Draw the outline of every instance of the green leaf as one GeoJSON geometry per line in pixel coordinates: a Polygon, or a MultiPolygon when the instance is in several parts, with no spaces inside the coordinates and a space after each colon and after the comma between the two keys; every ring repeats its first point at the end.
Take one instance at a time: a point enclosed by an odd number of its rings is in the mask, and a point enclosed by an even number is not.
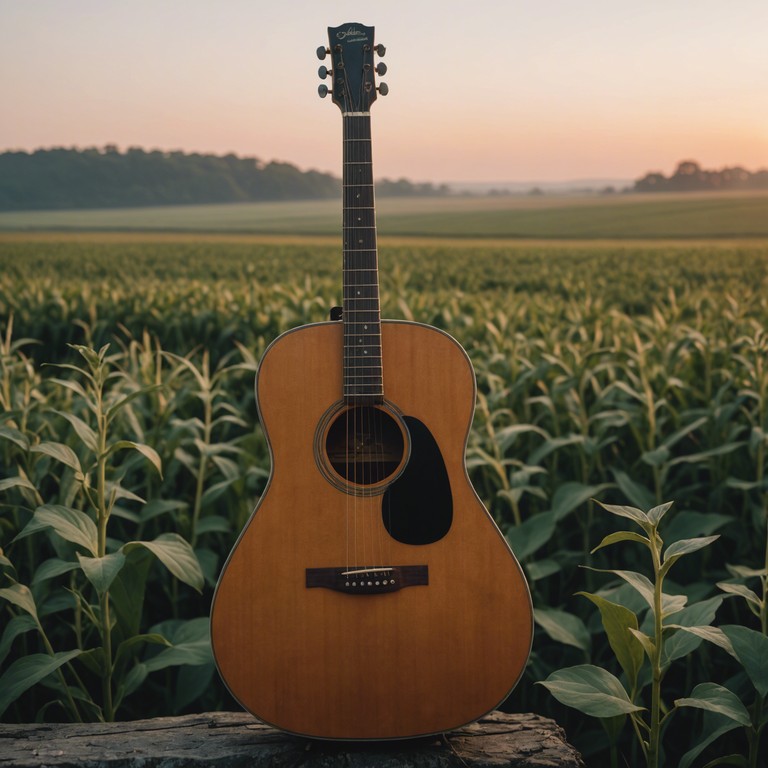
{"type": "Polygon", "coordinates": [[[560,572],[564,566],[556,560],[551,558],[544,559],[526,563],[525,568],[530,581],[537,581],[560,572]]]}
{"type": "Polygon", "coordinates": [[[650,548],[650,540],[646,537],[636,533],[628,531],[619,531],[605,537],[600,544],[590,551],[590,555],[602,548],[622,541],[633,541],[644,545],[650,548]]]}
{"type": "Polygon", "coordinates": [[[170,641],[162,635],[158,633],[146,633],[131,636],[119,644],[115,656],[115,668],[118,669],[121,664],[125,664],[130,658],[136,647],[145,644],[149,644],[160,645],[168,647],[172,645],[170,641]]]}
{"type": "Polygon", "coordinates": [[[591,645],[591,640],[589,632],[581,619],[574,615],[558,609],[548,608],[534,608],[534,619],[552,639],[588,652],[591,645]]]}
{"type": "Polygon", "coordinates": [[[24,692],[54,672],[64,664],[81,654],[81,650],[76,649],[71,651],[56,653],[53,657],[46,654],[31,654],[17,660],[9,666],[0,679],[0,718],[10,705],[24,692]]]}
{"type": "MultiPolygon", "coordinates": [[[[80,383],[74,380],[57,378],[53,377],[51,381],[57,384],[73,391],[80,397],[88,403],[88,395],[80,383]]],[[[83,373],[78,367],[66,364],[62,364],[55,367],[71,369],[79,373],[83,373]]],[[[89,378],[88,374],[85,375],[89,378]]]]}
{"type": "Polygon", "coordinates": [[[658,525],[661,520],[674,503],[670,501],[654,507],[648,511],[647,515],[649,519],[654,525],[658,525]]]}
{"type": "Polygon", "coordinates": [[[154,541],[134,541],[123,545],[122,550],[128,552],[137,547],[144,547],[154,554],[175,577],[198,591],[202,590],[204,579],[203,574],[194,552],[187,541],[177,534],[173,533],[160,534],[154,541]]]}
{"type": "Polygon", "coordinates": [[[584,592],[576,593],[585,597],[599,608],[603,625],[610,645],[630,684],[630,688],[634,690],[638,675],[644,659],[644,649],[637,637],[630,630],[638,630],[638,623],[636,615],[629,609],[595,594],[584,592]]]}
{"type": "Polygon", "coordinates": [[[598,501],[598,504],[607,511],[615,515],[627,518],[635,522],[645,528],[650,522],[647,514],[639,509],[634,507],[621,505],[609,505],[598,501]]]}
{"type": "Polygon", "coordinates": [[[36,490],[35,486],[25,477],[19,476],[14,476],[0,480],[0,493],[14,487],[19,487],[26,488],[30,490],[36,490]]]}
{"type": "MultiPolygon", "coordinates": [[[[96,526],[92,519],[82,511],[60,505],[44,505],[37,508],[30,523],[36,523],[35,530],[41,527],[50,527],[60,536],[66,540],[84,547],[95,557],[98,553],[98,535],[96,526]]],[[[20,538],[25,532],[26,528],[16,537],[20,538]]]]}
{"type": "Polygon", "coordinates": [[[672,565],[683,556],[699,550],[707,546],[719,538],[719,534],[714,536],[700,537],[680,540],[675,542],[668,547],[664,553],[663,562],[660,573],[663,576],[667,573],[672,565]]]}
{"type": "Polygon", "coordinates": [[[78,458],[74,451],[68,446],[64,444],[56,442],[42,442],[36,446],[33,446],[30,451],[47,455],[65,464],[65,465],[82,474],[81,466],[78,458]]]}
{"type": "Polygon", "coordinates": [[[5,426],[0,426],[0,438],[8,440],[24,450],[29,450],[29,442],[27,438],[23,433],[16,429],[5,426]]]}
{"type": "Polygon", "coordinates": [[[208,664],[192,666],[186,665],[181,667],[178,671],[173,705],[176,712],[188,706],[210,689],[211,683],[215,673],[215,666],[212,662],[208,664]]]}
{"type": "Polygon", "coordinates": [[[656,647],[654,642],[651,637],[650,637],[641,631],[630,627],[629,631],[640,643],[649,659],[652,660],[654,656],[656,647]]]}
{"type": "Polygon", "coordinates": [[[760,632],[740,625],[727,625],[720,628],[730,641],[736,656],[741,663],[755,688],[764,700],[768,695],[768,638],[760,632]]]}
{"type": "Polygon", "coordinates": [[[643,509],[650,508],[654,502],[654,495],[644,487],[635,482],[623,471],[612,469],[611,471],[622,494],[632,503],[643,509]]]}
{"type": "Polygon", "coordinates": [[[149,671],[143,662],[139,662],[131,669],[125,677],[123,685],[118,687],[118,697],[120,701],[125,697],[132,693],[140,687],[148,676],[149,671]]]}
{"type": "Polygon", "coordinates": [[[587,485],[577,482],[565,482],[558,486],[552,497],[551,508],[556,521],[560,521],[573,510],[591,499],[601,492],[608,486],[604,485],[587,485]]]}
{"type": "Polygon", "coordinates": [[[228,533],[231,529],[231,523],[225,518],[218,515],[209,515],[199,519],[196,528],[197,535],[214,532],[219,533],[228,533]]]}
{"type": "Polygon", "coordinates": [[[662,619],[673,614],[678,613],[684,608],[687,602],[687,596],[683,595],[671,595],[666,593],[662,593],[662,619]]]}
{"type": "Polygon", "coordinates": [[[13,616],[7,623],[0,639],[0,664],[2,664],[9,652],[14,639],[18,636],[39,627],[34,617],[26,613],[13,616]]]}
{"type": "Polygon", "coordinates": [[[722,686],[712,683],[701,683],[694,688],[690,697],[675,700],[675,706],[680,707],[687,706],[699,708],[718,713],[744,726],[751,727],[751,721],[748,711],[736,695],[722,686]]]}
{"type": "Polygon", "coordinates": [[[739,449],[744,443],[742,440],[737,442],[729,442],[708,450],[693,454],[679,456],[673,459],[669,463],[669,467],[683,463],[701,463],[706,462],[712,458],[728,454],[739,449]]]}
{"type": "Polygon", "coordinates": [[[208,487],[203,494],[201,498],[201,507],[206,508],[206,507],[215,506],[215,504],[218,500],[227,490],[233,483],[236,479],[232,478],[222,480],[208,487]]]}
{"type": "MultiPolygon", "coordinates": [[[[686,627],[703,627],[711,625],[715,619],[716,613],[724,599],[721,594],[716,596],[693,604],[676,613],[674,625],[667,626],[686,627]]],[[[676,659],[684,657],[695,650],[701,643],[702,638],[698,634],[677,632],[665,639],[662,652],[662,666],[666,666],[676,659]]]]}
{"type": "Polygon", "coordinates": [[[114,607],[114,615],[117,621],[117,628],[124,638],[138,635],[140,632],[147,577],[154,558],[146,548],[138,547],[126,552],[126,563],[113,582],[110,591],[110,598],[114,607]]]}
{"type": "Polygon", "coordinates": [[[157,452],[148,445],[127,440],[120,440],[111,445],[106,453],[109,455],[121,449],[132,449],[137,451],[150,461],[156,469],[162,478],[162,462],[157,452]]]}
{"type": "Polygon", "coordinates": [[[158,654],[144,662],[149,672],[156,671],[170,666],[185,665],[197,666],[212,663],[213,659],[210,640],[210,622],[208,617],[200,617],[186,621],[172,620],[153,626],[153,631],[166,635],[172,646],[163,650],[158,654]]]}
{"type": "Polygon", "coordinates": [[[570,434],[568,435],[546,439],[541,446],[532,452],[528,458],[529,465],[540,465],[545,457],[565,446],[584,444],[585,436],[578,434],[570,434]]]}
{"type": "Polygon", "coordinates": [[[550,511],[538,513],[527,519],[520,526],[510,526],[506,532],[506,537],[517,558],[523,560],[530,556],[550,540],[554,533],[556,521],[553,513],[550,511]]]}
{"type": "Polygon", "coordinates": [[[716,584],[722,591],[742,597],[748,602],[754,604],[758,609],[762,609],[762,601],[758,595],[755,592],[744,585],[740,584],[725,582],[720,582],[716,584]]]}
{"type": "Polygon", "coordinates": [[[133,391],[116,402],[109,407],[106,412],[106,417],[108,421],[111,421],[116,412],[118,411],[130,402],[142,395],[150,393],[158,389],[163,385],[159,384],[155,384],[133,391]]]}
{"type": "Polygon", "coordinates": [[[644,452],[641,456],[641,460],[645,463],[653,467],[661,467],[669,460],[670,452],[668,448],[662,446],[653,450],[644,452]]]}
{"type": "Polygon", "coordinates": [[[77,416],[69,412],[54,410],[55,413],[68,421],[73,427],[77,435],[87,448],[95,454],[98,452],[98,437],[95,431],[84,421],[77,416]]]}
{"type": "Polygon", "coordinates": [[[643,709],[630,701],[626,692],[618,679],[604,669],[591,665],[582,665],[555,671],[544,681],[537,683],[546,687],[558,701],[593,717],[605,718],[639,711],[643,709]]]}
{"type": "Polygon", "coordinates": [[[154,518],[167,513],[185,509],[188,505],[185,501],[152,499],[140,510],[140,520],[144,523],[154,518]]]}
{"type": "Polygon", "coordinates": [[[751,578],[755,577],[768,576],[768,568],[762,568],[758,569],[745,566],[726,563],[726,569],[734,576],[740,578],[751,578]]]}
{"type": "Polygon", "coordinates": [[[88,557],[77,554],[80,565],[85,575],[100,595],[105,594],[125,563],[126,556],[120,551],[101,557],[88,557]]]}
{"type": "MultiPolygon", "coordinates": [[[[731,642],[720,628],[712,626],[694,626],[668,625],[666,629],[674,629],[689,633],[701,639],[706,640],[724,649],[731,655],[735,657],[736,655],[731,642]]],[[[678,654],[682,656],[688,654],[678,654]]]]}
{"type": "Polygon", "coordinates": [[[34,586],[47,580],[77,569],[78,563],[57,558],[50,558],[41,564],[36,570],[32,580],[32,585],[34,586]]]}
{"type": "Polygon", "coordinates": [[[9,587],[0,589],[0,597],[13,604],[32,616],[37,623],[38,618],[37,607],[31,591],[27,586],[18,583],[14,583],[9,587]]]}
{"type": "Polygon", "coordinates": [[[608,573],[612,573],[620,577],[633,587],[645,600],[653,612],[654,606],[654,586],[647,577],[642,574],[632,571],[605,569],[589,569],[597,572],[608,573]]]}
{"type": "Polygon", "coordinates": [[[518,436],[522,434],[533,433],[537,434],[544,438],[549,436],[547,432],[538,426],[531,424],[515,424],[502,428],[496,432],[495,437],[502,454],[506,454],[508,450],[516,441],[518,436]]]}

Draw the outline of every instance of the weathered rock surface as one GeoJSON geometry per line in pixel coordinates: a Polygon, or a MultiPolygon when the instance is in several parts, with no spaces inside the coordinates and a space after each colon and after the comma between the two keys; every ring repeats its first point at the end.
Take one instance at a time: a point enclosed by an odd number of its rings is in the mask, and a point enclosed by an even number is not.
{"type": "Polygon", "coordinates": [[[565,735],[554,721],[534,714],[506,714],[496,711],[475,724],[438,737],[395,742],[374,743],[324,742],[293,737],[260,723],[246,713],[214,712],[204,714],[105,724],[42,724],[0,725],[0,768],[49,766],[59,768],[175,768],[202,766],[211,768],[404,768],[583,768],[582,758],[565,740],[565,735]]]}

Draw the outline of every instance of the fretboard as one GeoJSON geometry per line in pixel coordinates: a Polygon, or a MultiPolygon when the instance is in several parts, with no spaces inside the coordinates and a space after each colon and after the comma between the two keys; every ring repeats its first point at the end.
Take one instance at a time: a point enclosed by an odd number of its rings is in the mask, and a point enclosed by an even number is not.
{"type": "Polygon", "coordinates": [[[375,404],[383,401],[383,380],[378,269],[371,145],[370,116],[365,114],[344,114],[343,157],[343,310],[344,356],[343,367],[344,401],[349,404],[375,404]]]}

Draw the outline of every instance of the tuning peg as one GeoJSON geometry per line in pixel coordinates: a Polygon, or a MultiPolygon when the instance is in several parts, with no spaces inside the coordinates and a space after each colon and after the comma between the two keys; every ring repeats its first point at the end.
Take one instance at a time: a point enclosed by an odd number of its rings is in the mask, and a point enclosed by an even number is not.
{"type": "Polygon", "coordinates": [[[385,96],[388,94],[389,90],[388,86],[386,83],[382,82],[383,83],[380,83],[377,90],[378,90],[381,96],[385,96]]]}
{"type": "Polygon", "coordinates": [[[378,75],[382,76],[383,75],[387,72],[387,66],[384,62],[380,62],[376,65],[375,69],[378,75]]]}
{"type": "Polygon", "coordinates": [[[325,79],[329,74],[332,74],[331,70],[328,70],[326,66],[322,65],[321,65],[318,70],[318,75],[321,79],[325,79]]]}
{"type": "Polygon", "coordinates": [[[325,46],[321,46],[317,48],[316,53],[318,59],[323,60],[330,51],[325,46]]]}
{"type": "Polygon", "coordinates": [[[377,54],[381,57],[385,56],[386,50],[386,49],[384,45],[383,44],[379,44],[375,46],[375,50],[377,54]]]}
{"type": "Polygon", "coordinates": [[[318,93],[321,98],[325,98],[328,94],[330,92],[328,87],[324,84],[320,84],[318,87],[318,93]]]}

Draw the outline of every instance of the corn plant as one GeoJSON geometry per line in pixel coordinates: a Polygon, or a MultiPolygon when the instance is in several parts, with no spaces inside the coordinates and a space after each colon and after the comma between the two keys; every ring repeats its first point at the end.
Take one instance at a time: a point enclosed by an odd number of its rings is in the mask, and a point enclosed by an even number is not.
{"type": "MultiPolygon", "coordinates": [[[[76,377],[54,379],[55,384],[71,393],[69,408],[55,414],[71,427],[76,449],[58,440],[29,440],[28,449],[32,474],[19,465],[19,474],[5,481],[5,489],[20,487],[38,503],[33,509],[20,511],[30,518],[10,543],[0,562],[11,585],[0,589],[0,595],[13,612],[0,640],[5,656],[16,638],[35,630],[43,652],[26,654],[9,665],[0,678],[0,714],[29,688],[42,682],[53,690],[49,705],[60,704],[72,719],[113,720],[123,700],[139,686],[150,670],[163,667],[163,652],[143,663],[137,653],[149,643],[172,649],[173,643],[160,632],[141,632],[138,628],[152,555],[178,579],[198,590],[202,587],[202,571],[189,543],[176,533],[166,532],[151,540],[116,541],[108,535],[120,500],[144,503],[124,482],[137,467],[133,454],[161,473],[161,459],[151,446],[114,435],[121,411],[145,390],[126,391],[105,346],[98,351],[78,345],[84,365],[63,364],[58,367],[74,371],[76,377]],[[38,564],[30,584],[19,583],[16,552],[29,538],[44,539],[37,546],[51,549],[53,556],[38,564]],[[68,631],[57,633],[65,650],[54,647],[49,626],[58,623],[61,611],[69,614],[68,631]],[[58,503],[46,501],[47,489],[56,486],[58,503]]],[[[185,649],[177,647],[164,658],[172,664],[184,663],[185,649]]]]}
{"type": "MultiPolygon", "coordinates": [[[[599,610],[608,641],[624,674],[624,682],[603,668],[589,664],[559,670],[553,673],[542,683],[558,700],[587,714],[609,721],[615,718],[628,718],[640,746],[645,764],[650,768],[663,764],[662,729],[675,710],[664,703],[662,685],[663,679],[672,661],[690,652],[703,636],[709,637],[713,630],[714,609],[721,599],[708,600],[688,605],[686,595],[664,593],[664,582],[672,567],[679,559],[711,544],[719,536],[709,536],[678,540],[665,548],[658,526],[672,503],[656,506],[646,513],[634,507],[600,504],[607,512],[630,520],[642,529],[643,533],[621,530],[607,536],[593,551],[622,542],[631,542],[644,546],[650,554],[652,579],[636,571],[615,569],[605,570],[626,582],[644,601],[648,619],[643,623],[634,611],[597,593],[579,593],[594,603],[599,610]],[[644,698],[644,688],[650,684],[650,695],[644,698]],[[649,674],[642,675],[644,664],[649,674]],[[682,632],[685,638],[674,640],[682,632]]],[[[722,709],[729,705],[730,699],[724,692],[708,687],[707,694],[712,705],[722,709]]],[[[691,699],[679,700],[679,705],[688,704],[700,695],[694,690],[691,699]]],[[[616,766],[617,758],[614,752],[612,763],[616,766]]],[[[608,724],[615,728],[615,721],[608,724]]]]}

